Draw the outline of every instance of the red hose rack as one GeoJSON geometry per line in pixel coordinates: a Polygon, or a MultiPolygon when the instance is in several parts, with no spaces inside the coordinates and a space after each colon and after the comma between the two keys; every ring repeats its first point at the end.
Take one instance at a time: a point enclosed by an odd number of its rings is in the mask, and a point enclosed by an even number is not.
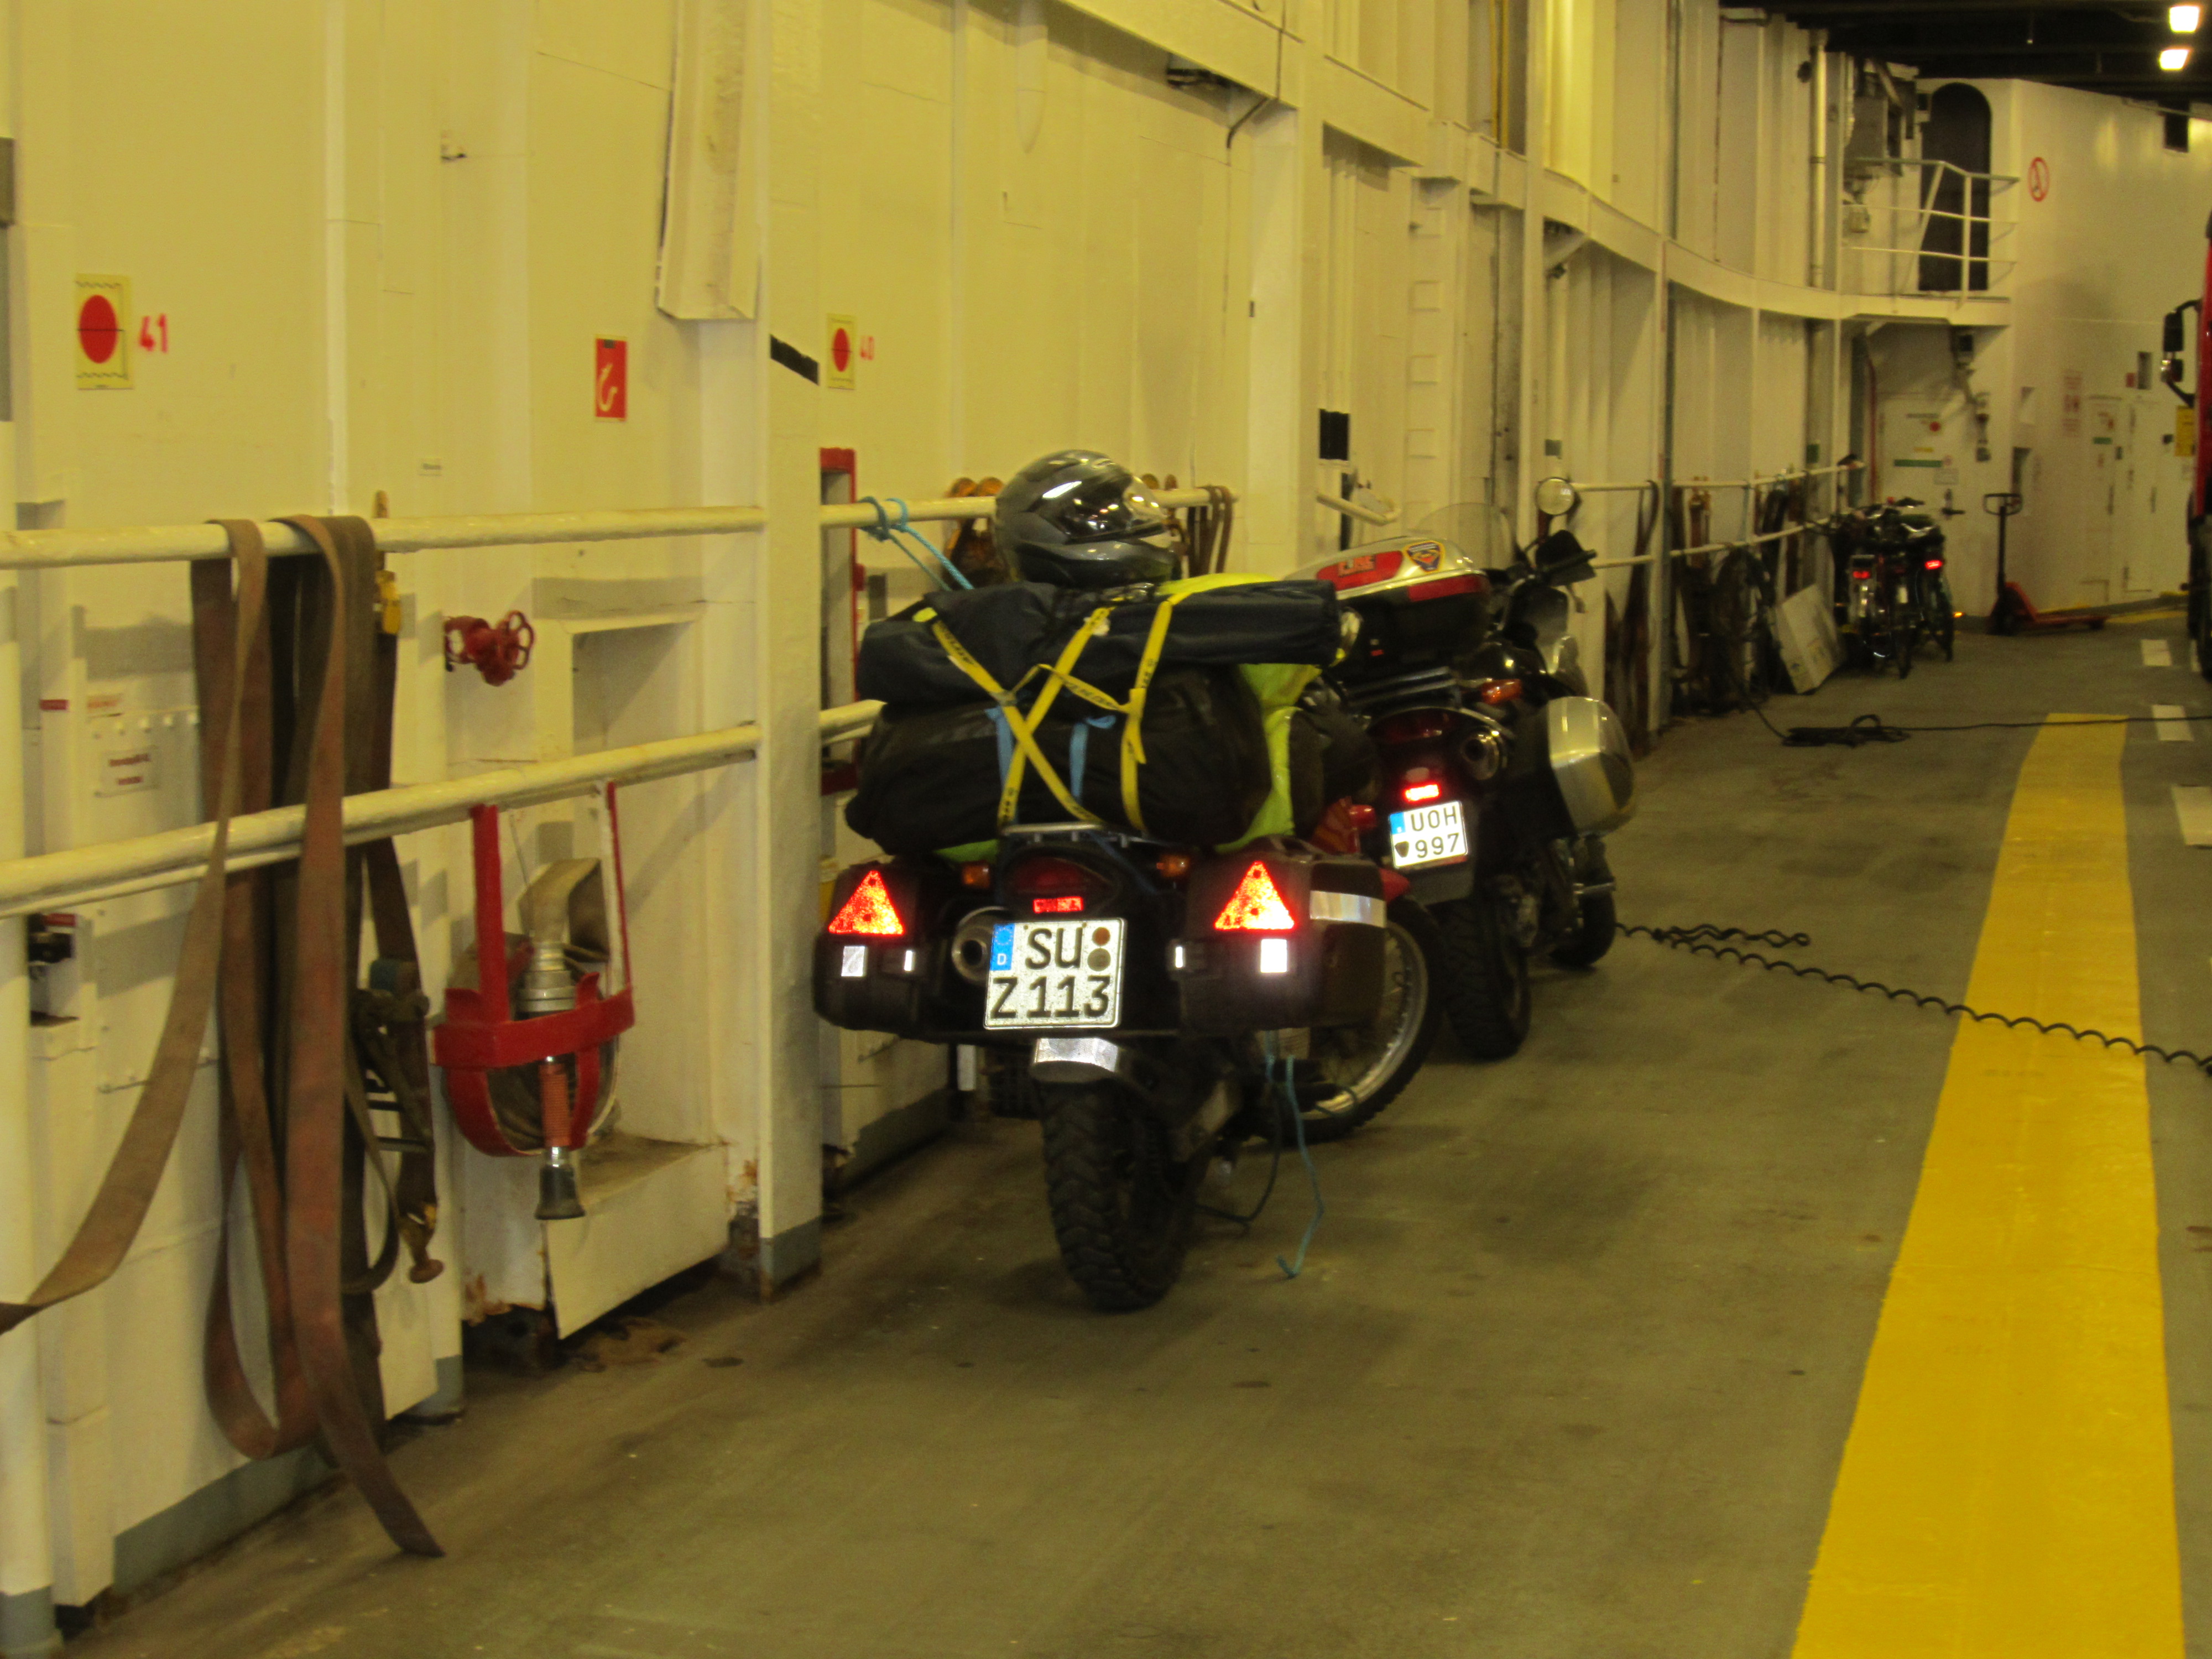
{"type": "Polygon", "coordinates": [[[478,984],[473,988],[449,985],[445,994],[446,1018],[434,1033],[434,1056],[447,1075],[447,1093],[461,1130],[472,1146],[492,1156],[528,1156],[541,1150],[547,1154],[581,1150],[606,1103],[601,1049],[635,1024],[630,951],[615,785],[605,789],[614,892],[622,987],[605,995],[599,973],[582,975],[572,1009],[532,1018],[515,1018],[508,986],[527,964],[531,947],[526,941],[510,947],[506,929],[498,808],[483,804],[471,809],[478,984]],[[516,1146],[502,1126],[491,1098],[491,1073],[509,1067],[536,1068],[542,1100],[543,1149],[516,1146]],[[574,1059],[574,1092],[562,1059],[574,1059]],[[486,963],[499,963],[501,972],[486,971],[486,963]]]}

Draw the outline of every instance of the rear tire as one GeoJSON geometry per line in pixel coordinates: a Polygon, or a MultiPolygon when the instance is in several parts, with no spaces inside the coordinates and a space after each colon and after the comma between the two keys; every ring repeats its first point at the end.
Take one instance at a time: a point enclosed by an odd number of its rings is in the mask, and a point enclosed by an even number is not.
{"type": "Polygon", "coordinates": [[[1462,1048],[1475,1059],[1504,1059],[1516,1053],[1529,1029],[1532,1002],[1528,953],[1506,931],[1496,902],[1480,893],[1440,906],[1436,917],[1443,945],[1439,987],[1443,1012],[1462,1048]]]}
{"type": "Polygon", "coordinates": [[[1304,1137],[1309,1145],[1343,1139],[1374,1118],[1396,1098],[1424,1064],[1442,1023],[1443,1007],[1436,989],[1443,945],[1437,925],[1419,902],[1403,897],[1389,905],[1383,1003],[1375,1019],[1363,1025],[1310,1030],[1308,1059],[1324,1080],[1335,1084],[1350,1097],[1347,1103],[1334,1107],[1317,1105],[1304,1109],[1304,1137]]]}
{"type": "Polygon", "coordinates": [[[1031,1082],[1042,1122],[1049,1207],[1063,1264],[1093,1305],[1105,1311],[1132,1311],[1158,1303],[1179,1277],[1189,1244],[1205,1157],[1172,1162],[1167,1130],[1110,1085],[1048,1085],[1031,1082]]]}

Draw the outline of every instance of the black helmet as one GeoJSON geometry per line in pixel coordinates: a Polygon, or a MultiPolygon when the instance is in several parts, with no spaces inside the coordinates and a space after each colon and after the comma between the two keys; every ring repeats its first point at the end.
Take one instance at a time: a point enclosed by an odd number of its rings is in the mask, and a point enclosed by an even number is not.
{"type": "Polygon", "coordinates": [[[1164,580],[1175,574],[1175,556],[1164,510],[1128,470],[1101,453],[1064,449],[1032,462],[1009,479],[996,499],[996,543],[1014,579],[1085,589],[1101,589],[1164,580]]]}

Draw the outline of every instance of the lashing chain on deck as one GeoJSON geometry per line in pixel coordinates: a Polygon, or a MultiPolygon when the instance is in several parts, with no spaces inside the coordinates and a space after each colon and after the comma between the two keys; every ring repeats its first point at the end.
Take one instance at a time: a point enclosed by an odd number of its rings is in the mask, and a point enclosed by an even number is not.
{"type": "Polygon", "coordinates": [[[2212,1059],[2186,1048],[2170,1048],[2064,1023],[1981,1010],[1936,995],[1805,964],[1725,943],[1731,939],[1776,948],[1808,946],[1812,940],[1805,933],[1759,932],[1707,923],[1675,927],[1616,924],[1622,936],[1644,938],[1670,948],[1845,988],[2008,1029],[2028,1029],[2045,1035],[2061,1035],[2167,1062],[2185,1061],[2212,1076],[2212,1059]]]}

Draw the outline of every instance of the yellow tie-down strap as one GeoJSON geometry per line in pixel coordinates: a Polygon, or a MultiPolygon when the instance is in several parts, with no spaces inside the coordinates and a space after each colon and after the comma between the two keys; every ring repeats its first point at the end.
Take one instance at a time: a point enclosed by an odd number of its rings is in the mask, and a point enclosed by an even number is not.
{"type": "Polygon", "coordinates": [[[1057,801],[1076,819],[1093,823],[1103,821],[1081,805],[1046,757],[1035,738],[1062,687],[1084,700],[1123,717],[1121,777],[1123,805],[1128,823],[1140,833],[1147,833],[1139,801],[1139,772],[1145,758],[1140,730],[1148,690],[1164,651],[1175,607],[1187,593],[1164,598],[1152,623],[1127,702],[1119,701],[1077,677],[1073,671],[1090,640],[1103,635],[1113,605],[1101,605],[1079,626],[1054,665],[1035,665],[1012,688],[1002,688],[939,619],[930,618],[933,633],[949,658],[996,703],[1012,734],[1017,750],[1002,787],[996,822],[1001,829],[1014,822],[1027,769],[1033,765],[1057,801]],[[1047,682],[1025,716],[1017,702],[1019,692],[1039,673],[1047,682]]]}

